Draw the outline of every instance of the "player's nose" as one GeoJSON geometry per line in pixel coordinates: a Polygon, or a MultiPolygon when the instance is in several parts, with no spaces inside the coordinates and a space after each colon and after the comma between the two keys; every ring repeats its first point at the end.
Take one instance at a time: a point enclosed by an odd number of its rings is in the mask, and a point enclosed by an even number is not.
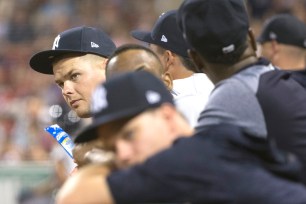
{"type": "Polygon", "coordinates": [[[67,96],[73,93],[73,84],[67,81],[67,82],[64,83],[62,90],[62,94],[67,96]]]}
{"type": "Polygon", "coordinates": [[[117,161],[119,165],[119,166],[123,166],[125,167],[131,165],[132,163],[133,156],[133,152],[131,146],[128,142],[122,140],[118,140],[116,143],[116,153],[117,161]]]}

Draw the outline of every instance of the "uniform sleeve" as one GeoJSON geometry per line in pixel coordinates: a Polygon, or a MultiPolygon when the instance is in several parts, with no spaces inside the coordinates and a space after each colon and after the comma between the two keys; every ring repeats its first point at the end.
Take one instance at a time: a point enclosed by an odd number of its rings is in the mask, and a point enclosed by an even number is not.
{"type": "Polygon", "coordinates": [[[193,168],[190,168],[191,164],[198,167],[203,165],[203,160],[206,160],[205,157],[194,157],[195,154],[203,154],[203,148],[202,143],[194,139],[190,140],[185,138],[181,138],[170,148],[152,157],[142,164],[128,169],[111,173],[107,178],[108,184],[114,199],[118,203],[149,203],[174,202],[188,202],[192,198],[197,198],[194,193],[198,192],[198,189],[203,189],[203,183],[194,181],[200,179],[203,171],[197,171],[193,168]],[[196,144],[198,148],[193,147],[196,144]]]}
{"type": "Polygon", "coordinates": [[[162,164],[165,164],[167,159],[158,157],[158,161],[154,159],[156,161],[148,160],[144,165],[138,166],[121,171],[114,172],[108,176],[107,181],[112,194],[114,199],[118,203],[137,203],[154,202],[158,202],[168,200],[178,194],[179,190],[173,187],[169,178],[167,179],[168,175],[164,173],[165,171],[162,164]]]}
{"type": "Polygon", "coordinates": [[[262,137],[266,137],[267,133],[264,117],[262,110],[258,101],[256,97],[256,93],[244,83],[237,79],[234,78],[223,81],[215,87],[203,112],[201,113],[198,124],[196,128],[198,132],[204,127],[211,125],[215,125],[223,123],[237,125],[243,128],[243,130],[252,135],[262,137]]]}

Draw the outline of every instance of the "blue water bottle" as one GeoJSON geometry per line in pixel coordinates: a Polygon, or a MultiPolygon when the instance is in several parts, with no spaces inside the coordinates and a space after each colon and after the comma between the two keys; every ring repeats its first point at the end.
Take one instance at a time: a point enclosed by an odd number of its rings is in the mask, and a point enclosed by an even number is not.
{"type": "Polygon", "coordinates": [[[73,158],[72,151],[73,147],[74,149],[74,144],[71,138],[58,124],[55,124],[50,126],[46,128],[45,127],[45,131],[51,134],[64,149],[68,154],[71,158],[73,158]]]}

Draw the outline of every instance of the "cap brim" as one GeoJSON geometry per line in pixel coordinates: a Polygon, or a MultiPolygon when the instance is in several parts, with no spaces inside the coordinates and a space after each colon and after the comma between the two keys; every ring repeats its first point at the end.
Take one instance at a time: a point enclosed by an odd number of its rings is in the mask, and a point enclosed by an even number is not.
{"type": "MultiPolygon", "coordinates": [[[[96,130],[99,126],[107,124],[126,118],[132,117],[141,113],[149,107],[146,106],[144,107],[136,107],[132,109],[125,111],[119,112],[115,114],[106,115],[100,116],[100,118],[95,119],[93,123],[82,131],[77,135],[74,141],[76,143],[82,143],[90,141],[95,139],[98,138],[98,135],[96,130]]],[[[161,104],[157,104],[158,107],[161,104]]]]}
{"type": "Polygon", "coordinates": [[[38,72],[45,74],[53,74],[53,70],[52,63],[55,57],[68,53],[81,53],[83,52],[68,50],[47,50],[35,54],[32,56],[29,63],[32,69],[38,72]]]}
{"type": "Polygon", "coordinates": [[[101,125],[102,124],[95,123],[91,125],[86,128],[80,132],[74,140],[74,144],[75,142],[76,144],[88,142],[97,138],[97,133],[96,131],[97,127],[101,125]]]}
{"type": "Polygon", "coordinates": [[[138,40],[145,42],[154,44],[155,42],[151,36],[151,32],[147,32],[135,30],[133,31],[131,31],[131,36],[138,40]]]}
{"type": "Polygon", "coordinates": [[[256,40],[257,42],[261,44],[266,41],[262,36],[259,36],[256,40]]]}

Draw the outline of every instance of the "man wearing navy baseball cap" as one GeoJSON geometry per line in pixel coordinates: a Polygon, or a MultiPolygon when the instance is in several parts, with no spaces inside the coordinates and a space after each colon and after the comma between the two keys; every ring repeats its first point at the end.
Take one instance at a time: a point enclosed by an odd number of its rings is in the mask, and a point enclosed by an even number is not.
{"type": "Polygon", "coordinates": [[[164,67],[164,72],[170,75],[173,81],[173,87],[172,92],[176,104],[179,109],[193,127],[196,125],[199,115],[205,106],[209,95],[213,87],[211,82],[204,73],[195,73],[189,70],[194,70],[194,66],[187,53],[189,46],[185,41],[181,32],[176,23],[176,16],[177,10],[172,10],[161,14],[150,32],[134,30],[130,33],[133,37],[143,42],[148,43],[150,48],[158,55],[164,67]]]}
{"type": "Polygon", "coordinates": [[[260,35],[257,40],[260,44],[262,56],[270,60],[273,64],[281,69],[290,70],[304,70],[306,66],[305,62],[306,54],[306,24],[302,21],[296,17],[290,14],[278,14],[273,16],[266,20],[260,35]]]}
{"type": "Polygon", "coordinates": [[[92,103],[93,123],[76,137],[75,143],[80,144],[91,141],[102,141],[105,145],[105,156],[99,156],[99,165],[93,164],[85,166],[69,178],[59,191],[56,199],[58,204],[69,203],[235,203],[240,204],[276,203],[280,204],[295,203],[302,203],[306,201],[306,190],[304,186],[294,180],[299,173],[297,162],[294,157],[286,159],[288,155],[274,147],[270,148],[265,138],[256,138],[244,133],[237,126],[226,124],[211,126],[199,134],[187,137],[192,130],[173,105],[172,97],[162,82],[149,72],[138,71],[115,76],[98,87],[94,92],[92,103]],[[113,169],[114,159],[109,152],[115,153],[116,157],[135,165],[121,170],[113,169]]]}
{"type": "Polygon", "coordinates": [[[76,137],[75,143],[78,144],[90,141],[99,138],[105,144],[105,148],[115,150],[117,160],[121,167],[125,167],[142,162],[147,158],[157,152],[169,146],[173,142],[174,138],[189,135],[191,135],[193,131],[191,127],[187,122],[175,108],[172,96],[164,84],[161,80],[144,71],[137,71],[133,74],[129,74],[118,77],[114,76],[105,83],[101,85],[94,91],[91,108],[93,117],[93,124],[76,137]],[[131,138],[126,140],[125,135],[119,136],[113,136],[122,131],[131,131],[131,138]],[[111,144],[112,139],[117,138],[122,141],[111,144]],[[169,120],[162,120],[168,114],[169,120]],[[117,143],[125,143],[125,149],[121,145],[117,143]],[[136,125],[140,129],[134,131],[136,125]],[[172,120],[172,124],[168,123],[172,120]],[[138,124],[139,120],[142,123],[138,124]],[[129,151],[126,150],[130,147],[129,151]],[[122,128],[121,126],[127,126],[122,128]]]}
{"type": "MultiPolygon", "coordinates": [[[[207,126],[212,124],[227,123],[234,124],[240,127],[246,132],[255,137],[275,140],[278,146],[285,150],[296,154],[303,164],[306,167],[306,122],[306,91],[302,84],[296,82],[295,78],[290,73],[276,69],[270,62],[262,58],[257,58],[256,51],[256,42],[250,29],[247,11],[243,0],[186,0],[179,9],[178,16],[178,23],[186,39],[192,47],[189,52],[200,71],[206,73],[216,86],[212,93],[205,109],[201,114],[198,125],[195,129],[199,132],[207,126]]],[[[306,168],[304,169],[304,175],[306,175],[306,168]]]]}
{"type": "Polygon", "coordinates": [[[93,90],[100,82],[105,80],[105,65],[108,57],[116,48],[115,44],[105,32],[96,28],[83,26],[69,29],[59,34],[54,40],[52,49],[39,52],[32,56],[30,60],[30,65],[32,69],[40,73],[54,75],[55,81],[61,89],[64,98],[67,103],[76,113],[79,117],[84,118],[90,117],[89,109],[90,99],[93,90]]]}

